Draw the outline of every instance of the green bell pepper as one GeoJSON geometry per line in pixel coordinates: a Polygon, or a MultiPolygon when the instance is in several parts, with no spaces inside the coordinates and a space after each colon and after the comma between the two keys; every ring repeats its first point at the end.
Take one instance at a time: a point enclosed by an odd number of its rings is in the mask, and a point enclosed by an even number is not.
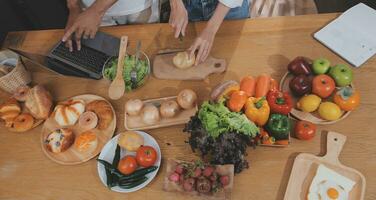
{"type": "Polygon", "coordinates": [[[288,139],[288,136],[291,129],[291,124],[290,120],[287,116],[280,114],[271,114],[271,115],[266,125],[266,128],[271,136],[272,136],[277,140],[288,139]]]}

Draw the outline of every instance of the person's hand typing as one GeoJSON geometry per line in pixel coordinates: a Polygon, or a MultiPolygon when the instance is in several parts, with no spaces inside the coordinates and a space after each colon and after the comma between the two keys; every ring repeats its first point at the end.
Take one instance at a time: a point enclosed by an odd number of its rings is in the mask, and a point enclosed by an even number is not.
{"type": "Polygon", "coordinates": [[[185,33],[188,22],[188,16],[187,11],[182,0],[170,0],[170,4],[171,10],[170,14],[169,23],[172,27],[174,30],[174,37],[177,38],[178,38],[181,33],[183,37],[184,35],[185,37],[185,33]]]}
{"type": "Polygon", "coordinates": [[[74,32],[74,38],[73,38],[75,41],[77,46],[77,50],[81,50],[81,36],[85,39],[91,38],[92,39],[94,38],[102,19],[102,14],[101,14],[93,9],[90,8],[86,10],[86,11],[78,13],[71,13],[69,16],[67,25],[65,33],[62,40],[64,42],[66,42],[66,46],[72,51],[73,50],[72,43],[72,35],[74,32]]]}

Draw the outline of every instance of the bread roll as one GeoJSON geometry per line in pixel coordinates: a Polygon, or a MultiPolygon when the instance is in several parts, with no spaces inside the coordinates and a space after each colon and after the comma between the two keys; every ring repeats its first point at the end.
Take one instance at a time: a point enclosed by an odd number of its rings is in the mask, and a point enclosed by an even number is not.
{"type": "Polygon", "coordinates": [[[25,103],[26,108],[30,111],[30,113],[34,118],[39,119],[47,119],[50,113],[52,105],[52,99],[50,94],[43,86],[39,85],[38,85],[30,89],[26,98],[25,103]]]}
{"type": "Polygon", "coordinates": [[[23,113],[23,114],[18,115],[13,121],[12,127],[10,127],[9,131],[20,132],[25,132],[31,129],[33,129],[32,128],[34,124],[34,120],[33,116],[27,113],[23,113]]]}
{"type": "Polygon", "coordinates": [[[81,152],[89,152],[93,151],[97,147],[98,141],[96,134],[92,131],[88,131],[81,133],[75,140],[75,141],[74,145],[77,150],[81,152]]]}
{"type": "Polygon", "coordinates": [[[173,63],[177,68],[182,69],[186,69],[192,67],[195,62],[195,57],[189,59],[189,54],[186,52],[178,52],[173,58],[173,63]]]}
{"type": "Polygon", "coordinates": [[[11,98],[7,100],[7,101],[0,105],[0,118],[4,120],[5,122],[5,126],[8,128],[12,127],[14,119],[20,114],[21,110],[21,108],[19,104],[16,99],[12,98],[11,98]]]}
{"type": "Polygon", "coordinates": [[[47,137],[45,141],[46,146],[48,150],[54,153],[58,153],[66,151],[73,143],[75,138],[75,136],[71,129],[63,128],[62,129],[58,129],[50,133],[47,137]]]}
{"type": "Polygon", "coordinates": [[[137,151],[138,148],[144,144],[144,138],[140,135],[137,133],[133,131],[128,131],[120,134],[118,141],[119,146],[129,151],[137,151]]]}
{"type": "Polygon", "coordinates": [[[85,110],[85,104],[83,100],[70,100],[61,103],[55,107],[53,116],[55,120],[60,126],[65,127],[74,125],[78,120],[80,116],[85,110]]]}

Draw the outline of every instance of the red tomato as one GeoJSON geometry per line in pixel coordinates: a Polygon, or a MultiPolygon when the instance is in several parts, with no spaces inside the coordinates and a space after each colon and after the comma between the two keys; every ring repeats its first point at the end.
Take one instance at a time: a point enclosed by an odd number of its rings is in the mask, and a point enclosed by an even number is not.
{"type": "Polygon", "coordinates": [[[304,140],[308,140],[312,139],[315,135],[316,131],[316,125],[313,124],[313,123],[306,121],[298,121],[295,126],[295,134],[298,139],[304,140]]]}
{"type": "Polygon", "coordinates": [[[154,148],[150,146],[142,146],[137,150],[136,155],[136,159],[138,164],[143,167],[148,167],[153,166],[157,158],[157,154],[154,148]]]}
{"type": "Polygon", "coordinates": [[[126,175],[133,173],[137,168],[137,162],[134,156],[124,156],[119,162],[118,166],[118,170],[122,173],[126,175]]]}
{"type": "Polygon", "coordinates": [[[333,92],[335,89],[335,82],[330,76],[323,74],[319,75],[318,75],[313,78],[312,87],[312,92],[322,98],[326,98],[330,96],[333,92]]]}

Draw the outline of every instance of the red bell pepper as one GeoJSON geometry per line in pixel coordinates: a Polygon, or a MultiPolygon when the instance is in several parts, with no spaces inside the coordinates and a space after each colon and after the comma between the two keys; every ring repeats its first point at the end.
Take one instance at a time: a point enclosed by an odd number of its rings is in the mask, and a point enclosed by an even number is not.
{"type": "Polygon", "coordinates": [[[293,103],[292,98],[287,92],[273,91],[269,91],[267,95],[267,100],[270,107],[272,113],[277,113],[281,114],[286,115],[290,112],[293,107],[293,103]]]}

